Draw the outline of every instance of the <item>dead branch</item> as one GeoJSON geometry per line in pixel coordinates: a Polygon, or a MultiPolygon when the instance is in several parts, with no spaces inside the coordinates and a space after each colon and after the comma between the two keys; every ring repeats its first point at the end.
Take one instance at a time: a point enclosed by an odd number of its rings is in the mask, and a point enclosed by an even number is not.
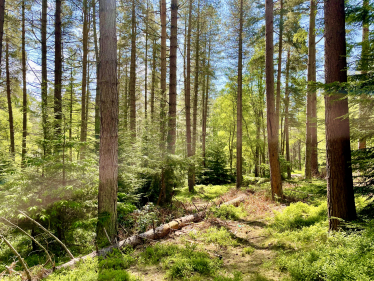
{"type": "MultiPolygon", "coordinates": [[[[70,267],[75,265],[78,261],[87,259],[88,258],[93,258],[97,256],[104,256],[113,251],[113,249],[119,248],[120,249],[126,247],[134,247],[138,245],[142,244],[146,241],[152,241],[157,240],[166,236],[172,231],[180,229],[185,226],[194,223],[198,222],[204,219],[207,212],[203,211],[201,212],[179,218],[172,221],[166,224],[160,226],[154,229],[151,229],[144,233],[138,235],[134,235],[116,244],[91,253],[87,255],[80,258],[75,258],[66,263],[56,268],[59,269],[70,267]]],[[[228,205],[232,204],[237,205],[241,202],[245,200],[245,196],[240,196],[232,200],[224,203],[223,205],[228,205]]]]}
{"type": "Polygon", "coordinates": [[[18,258],[18,259],[21,263],[25,270],[28,280],[31,281],[31,275],[29,270],[25,262],[18,252],[17,251],[11,244],[4,236],[0,234],[0,238],[5,242],[12,251],[18,258]]]}
{"type": "Polygon", "coordinates": [[[74,257],[64,243],[62,242],[54,235],[40,224],[36,221],[30,217],[25,213],[21,211],[19,211],[19,212],[34,223],[47,233],[52,237],[59,243],[60,243],[65,250],[67,252],[71,259],[74,259],[74,257]]]}
{"type": "Polygon", "coordinates": [[[14,224],[8,220],[3,217],[1,218],[9,224],[15,227],[21,231],[21,232],[27,236],[36,243],[39,247],[43,249],[46,254],[48,258],[46,262],[43,267],[47,265],[49,261],[50,263],[51,261],[52,269],[53,271],[55,267],[51,257],[49,253],[45,248],[45,247],[40,244],[35,238],[28,234],[28,233],[18,226],[14,224]]]}

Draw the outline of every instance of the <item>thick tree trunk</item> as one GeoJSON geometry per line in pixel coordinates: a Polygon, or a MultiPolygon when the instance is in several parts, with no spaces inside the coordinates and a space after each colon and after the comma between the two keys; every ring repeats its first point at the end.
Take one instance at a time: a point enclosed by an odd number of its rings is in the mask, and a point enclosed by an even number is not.
{"type": "Polygon", "coordinates": [[[10,141],[10,152],[12,157],[14,158],[15,156],[15,149],[14,128],[14,124],[13,111],[11,95],[11,86],[9,64],[9,36],[7,32],[6,37],[6,54],[5,52],[6,58],[6,90],[7,94],[8,112],[9,121],[10,141]]]}
{"type": "Polygon", "coordinates": [[[23,115],[23,121],[22,142],[22,166],[25,167],[26,162],[25,164],[27,149],[27,145],[26,141],[27,137],[27,98],[26,65],[26,55],[25,28],[25,0],[23,0],[22,3],[22,67],[23,89],[23,105],[22,109],[23,115]]]}
{"type": "MultiPolygon", "coordinates": [[[[187,39],[187,55],[186,62],[187,60],[186,73],[186,78],[185,101],[186,123],[186,134],[187,156],[189,157],[193,156],[192,146],[191,139],[191,85],[191,41],[192,19],[192,1],[194,0],[189,0],[188,28],[187,39]]],[[[194,192],[194,170],[192,166],[190,166],[188,172],[188,182],[189,192],[194,192]]]]}
{"type": "MultiPolygon", "coordinates": [[[[47,16],[48,0],[42,0],[42,6],[41,29],[41,41],[42,63],[41,68],[42,66],[41,88],[42,104],[41,103],[42,111],[42,121],[43,133],[44,141],[48,141],[49,139],[47,119],[48,113],[48,87],[47,56],[47,16]]],[[[43,152],[45,157],[49,153],[48,144],[45,142],[43,142],[43,152]]]]}
{"type": "Polygon", "coordinates": [[[168,150],[171,154],[175,154],[176,132],[176,114],[177,92],[177,49],[178,45],[177,38],[177,28],[178,6],[178,0],[171,0],[171,25],[170,48],[170,71],[169,94],[169,113],[168,138],[168,150]]]}
{"type": "Polygon", "coordinates": [[[243,120],[242,111],[242,46],[243,42],[242,38],[243,28],[243,0],[240,0],[240,9],[239,14],[240,12],[239,27],[239,37],[238,68],[238,78],[237,101],[237,155],[236,184],[236,188],[241,188],[242,180],[242,118],[243,120]]]}
{"type": "Polygon", "coordinates": [[[287,56],[286,73],[286,79],[285,100],[285,123],[284,127],[285,135],[285,142],[286,158],[287,163],[288,161],[287,171],[287,175],[288,179],[291,179],[291,173],[290,158],[289,137],[289,90],[290,60],[290,48],[288,48],[287,56]]]}
{"type": "Polygon", "coordinates": [[[61,137],[62,131],[62,89],[62,44],[61,21],[61,8],[62,4],[61,0],[56,0],[55,27],[55,72],[54,105],[55,127],[55,138],[57,139],[61,137]]]}
{"type": "MultiPolygon", "coordinates": [[[[332,89],[325,97],[326,130],[327,170],[327,184],[328,210],[330,230],[336,230],[341,222],[337,218],[348,220],[353,220],[357,217],[355,206],[353,189],[352,172],[350,165],[351,157],[350,140],[349,117],[341,118],[348,114],[348,99],[346,95],[336,89],[332,89]]],[[[325,68],[326,74],[325,79],[327,84],[337,82],[347,82],[345,24],[344,0],[330,0],[324,3],[325,23],[325,68]]]]}
{"type": "Polygon", "coordinates": [[[136,140],[136,21],[135,4],[135,0],[133,0],[132,3],[132,20],[131,18],[132,23],[131,44],[131,51],[130,74],[130,127],[131,134],[132,138],[132,141],[135,142],[136,140]]]}
{"type": "Polygon", "coordinates": [[[266,34],[266,83],[267,117],[268,146],[270,168],[271,180],[271,187],[273,200],[275,199],[275,195],[281,198],[283,197],[280,168],[278,154],[278,130],[274,99],[274,74],[273,55],[274,51],[273,40],[273,0],[266,0],[265,5],[266,34]]]}
{"type": "MultiPolygon", "coordinates": [[[[83,143],[87,141],[87,126],[86,111],[86,107],[88,107],[86,93],[87,95],[87,75],[88,43],[88,39],[89,27],[88,23],[89,19],[89,11],[87,1],[89,0],[84,0],[83,3],[83,47],[82,70],[82,86],[81,107],[82,105],[81,114],[81,124],[80,141],[83,143]]],[[[80,156],[82,160],[85,155],[85,145],[82,145],[80,152],[80,156]]]]}
{"type": "Polygon", "coordinates": [[[101,119],[100,146],[99,177],[98,210],[97,240],[100,244],[107,240],[106,232],[113,243],[117,234],[117,211],[118,167],[118,114],[119,108],[117,88],[117,45],[116,22],[116,0],[99,0],[100,31],[100,46],[99,87],[102,94],[100,103],[101,119]]]}

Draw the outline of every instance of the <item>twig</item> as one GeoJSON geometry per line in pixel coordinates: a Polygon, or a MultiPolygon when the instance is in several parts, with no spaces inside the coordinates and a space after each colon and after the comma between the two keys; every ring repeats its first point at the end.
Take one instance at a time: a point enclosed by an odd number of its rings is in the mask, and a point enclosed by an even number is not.
{"type": "Polygon", "coordinates": [[[104,226],[103,228],[105,233],[108,240],[111,245],[112,243],[108,234],[104,226]]]}
{"type": "Polygon", "coordinates": [[[13,252],[18,258],[25,270],[28,280],[31,281],[31,275],[29,270],[26,264],[23,259],[17,251],[11,244],[4,236],[0,234],[0,238],[4,239],[3,240],[13,252]]]}
{"type": "Polygon", "coordinates": [[[54,262],[53,264],[52,259],[49,253],[45,248],[45,247],[40,244],[35,238],[28,234],[28,233],[18,226],[14,224],[8,220],[3,217],[2,218],[2,219],[11,225],[15,227],[21,231],[21,232],[27,236],[36,243],[39,247],[43,249],[46,254],[48,258],[46,262],[43,266],[44,268],[48,263],[50,260],[52,267],[53,272],[55,268],[54,262]]]}
{"type": "Polygon", "coordinates": [[[74,259],[74,257],[69,250],[65,245],[63,242],[62,242],[54,235],[40,224],[36,221],[23,212],[22,211],[18,211],[22,214],[27,218],[33,222],[43,230],[49,234],[52,237],[59,243],[60,243],[65,250],[67,252],[71,259],[74,259]]]}
{"type": "Polygon", "coordinates": [[[197,212],[199,212],[199,211],[195,204],[194,203],[193,201],[192,203],[196,209],[197,212]]]}

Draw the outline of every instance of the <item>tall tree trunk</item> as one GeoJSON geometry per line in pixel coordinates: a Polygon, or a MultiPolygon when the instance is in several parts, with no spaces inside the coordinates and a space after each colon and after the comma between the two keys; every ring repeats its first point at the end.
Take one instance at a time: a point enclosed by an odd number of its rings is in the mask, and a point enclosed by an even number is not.
{"type": "MultiPolygon", "coordinates": [[[[84,144],[87,140],[87,126],[86,111],[86,107],[88,107],[86,94],[87,88],[87,71],[88,49],[88,38],[89,28],[88,24],[89,20],[89,12],[87,0],[83,0],[83,47],[82,70],[82,91],[81,102],[82,106],[81,113],[81,124],[80,141],[84,144]]],[[[85,156],[85,145],[82,145],[80,152],[80,156],[83,160],[85,156]]]]}
{"type": "Polygon", "coordinates": [[[152,61],[152,72],[151,97],[151,120],[154,120],[154,116],[155,112],[154,107],[155,97],[155,93],[156,75],[156,54],[157,54],[156,50],[157,46],[156,44],[156,40],[154,38],[153,42],[152,61]]]}
{"type": "Polygon", "coordinates": [[[27,94],[26,73],[26,50],[25,45],[26,47],[25,36],[25,0],[23,0],[22,3],[22,66],[23,88],[23,105],[22,109],[23,113],[23,117],[22,150],[22,166],[25,167],[26,162],[25,164],[27,149],[26,145],[27,133],[27,94]]]}
{"type": "Polygon", "coordinates": [[[239,29],[239,42],[238,65],[238,78],[237,101],[237,159],[236,188],[241,188],[242,180],[242,118],[243,120],[242,111],[242,49],[243,17],[243,0],[240,0],[240,9],[239,14],[240,12],[239,29]]]}
{"type": "Polygon", "coordinates": [[[166,92],[166,35],[167,37],[166,30],[166,0],[160,0],[160,8],[161,30],[161,83],[161,87],[160,110],[160,122],[161,140],[160,145],[162,151],[164,149],[165,133],[165,120],[166,92]]]}
{"type": "Polygon", "coordinates": [[[44,142],[43,143],[43,152],[45,157],[49,152],[48,146],[50,145],[46,143],[49,139],[47,119],[48,113],[48,83],[47,60],[47,16],[48,0],[42,0],[42,6],[41,29],[41,41],[42,63],[41,91],[42,101],[41,105],[42,109],[42,122],[44,142]]]}
{"type": "Polygon", "coordinates": [[[280,113],[280,109],[281,101],[280,103],[281,97],[281,79],[282,61],[283,41],[283,0],[280,0],[280,13],[279,34],[279,39],[278,62],[277,79],[276,100],[276,126],[277,136],[279,139],[278,135],[279,133],[280,113]]]}
{"type": "Polygon", "coordinates": [[[106,232],[113,243],[117,234],[117,211],[118,167],[118,114],[119,108],[117,86],[117,45],[116,22],[116,0],[99,0],[100,30],[100,50],[99,87],[102,94],[100,103],[101,119],[100,144],[99,177],[98,210],[97,240],[100,244],[107,240],[106,232]]]}
{"type": "MultiPolygon", "coordinates": [[[[361,73],[365,80],[367,79],[366,75],[369,68],[369,60],[368,56],[370,51],[369,32],[370,21],[369,20],[369,0],[363,0],[363,18],[362,23],[363,27],[362,32],[362,39],[361,62],[361,73]]],[[[361,122],[365,122],[367,112],[364,105],[360,101],[359,108],[359,114],[361,122]]],[[[359,138],[358,149],[366,149],[366,136],[359,138]]],[[[368,97],[364,95],[359,98],[362,100],[364,100],[368,97]]],[[[362,128],[363,126],[359,126],[362,128]]]]}
{"type": "Polygon", "coordinates": [[[198,0],[198,6],[197,17],[196,21],[197,21],[196,43],[196,47],[195,56],[196,54],[195,63],[195,72],[194,89],[193,110],[193,120],[192,139],[192,147],[193,155],[197,154],[196,153],[197,137],[197,120],[198,102],[199,80],[199,73],[200,47],[200,0],[198,0]]]}
{"type": "MultiPolygon", "coordinates": [[[[70,97],[69,114],[69,142],[73,141],[72,140],[72,133],[73,115],[73,94],[74,90],[73,83],[74,80],[73,75],[73,68],[71,68],[70,83],[70,97]]],[[[72,147],[70,147],[70,161],[72,161],[72,147]]]]}
{"type": "Polygon", "coordinates": [[[13,110],[11,96],[11,87],[10,83],[11,83],[10,79],[9,60],[9,37],[8,32],[9,34],[9,28],[6,34],[6,86],[7,97],[8,109],[9,122],[10,138],[10,152],[12,157],[14,158],[15,156],[15,148],[14,129],[14,125],[13,110]]]}
{"type": "Polygon", "coordinates": [[[132,3],[132,16],[131,20],[132,22],[131,45],[131,52],[130,73],[130,129],[133,142],[137,141],[136,140],[136,21],[135,4],[135,0],[133,0],[132,3]]]}
{"type": "Polygon", "coordinates": [[[145,117],[145,121],[147,121],[148,100],[147,96],[148,92],[148,48],[148,39],[149,13],[149,4],[148,0],[146,2],[146,17],[145,22],[146,26],[145,33],[145,62],[144,60],[145,68],[145,79],[144,83],[145,91],[144,109],[145,117]]]}
{"type": "Polygon", "coordinates": [[[291,171],[290,160],[289,139],[289,90],[290,60],[290,48],[288,48],[287,56],[286,73],[286,78],[285,99],[285,123],[284,127],[285,135],[285,142],[286,158],[287,163],[288,161],[287,170],[287,175],[288,179],[291,179],[291,171]]]}
{"type": "MultiPolygon", "coordinates": [[[[330,90],[325,96],[326,132],[327,168],[327,192],[329,223],[330,230],[336,230],[341,222],[337,218],[348,220],[353,220],[357,217],[355,207],[353,187],[352,172],[350,164],[351,160],[349,118],[341,118],[348,115],[348,96],[335,88],[330,90]]],[[[327,84],[338,82],[347,82],[347,75],[345,27],[345,21],[344,0],[330,0],[324,3],[325,25],[325,79],[327,84]]]]}
{"type": "Polygon", "coordinates": [[[266,34],[266,54],[265,56],[266,60],[265,64],[266,68],[266,89],[267,111],[267,121],[268,143],[269,160],[270,166],[271,182],[272,198],[275,199],[275,195],[282,198],[283,196],[280,168],[278,154],[278,130],[274,99],[274,74],[273,55],[274,51],[273,40],[273,0],[266,0],[265,5],[266,34]]]}
{"type": "Polygon", "coordinates": [[[61,4],[62,6],[61,0],[56,0],[55,27],[55,77],[54,100],[54,104],[55,126],[55,138],[58,139],[60,138],[62,131],[62,89],[62,44],[61,21],[61,4]]]}
{"type": "Polygon", "coordinates": [[[210,64],[211,46],[211,42],[209,37],[208,46],[208,63],[206,73],[207,80],[206,85],[206,90],[205,97],[203,121],[202,136],[202,150],[203,162],[203,166],[206,167],[206,141],[207,127],[208,107],[209,96],[210,86],[210,64]]]}
{"type": "Polygon", "coordinates": [[[0,0],[0,65],[1,67],[2,50],[3,36],[4,32],[3,31],[4,27],[5,9],[5,0],[0,0]]]}
{"type": "Polygon", "coordinates": [[[127,131],[128,129],[128,116],[129,98],[129,85],[128,68],[128,60],[126,57],[125,72],[125,85],[124,96],[125,94],[124,103],[124,130],[127,131]]]}
{"type": "Polygon", "coordinates": [[[170,48],[170,71],[169,94],[169,113],[168,138],[168,150],[171,154],[175,154],[176,132],[176,114],[177,92],[177,49],[178,45],[177,38],[177,28],[178,6],[178,0],[171,0],[171,25],[170,48]]]}
{"type": "MultiPolygon", "coordinates": [[[[99,73],[99,52],[97,35],[96,18],[96,0],[92,0],[92,9],[93,30],[95,55],[96,65],[95,63],[96,69],[96,85],[95,106],[95,139],[99,141],[100,133],[100,93],[98,77],[99,73]]],[[[99,142],[97,141],[98,146],[97,147],[97,151],[99,147],[99,142]]]]}
{"type": "MultiPolygon", "coordinates": [[[[192,19],[192,1],[194,0],[189,0],[188,28],[187,39],[187,52],[186,65],[187,63],[186,70],[186,78],[185,101],[186,123],[186,134],[187,156],[189,157],[193,156],[192,146],[191,139],[191,104],[190,99],[191,95],[190,91],[191,85],[191,41],[192,19]]],[[[191,164],[188,171],[188,182],[189,192],[194,192],[194,170],[191,164]]]]}
{"type": "Polygon", "coordinates": [[[316,64],[315,29],[316,3],[315,0],[311,0],[310,6],[309,37],[308,71],[307,77],[308,81],[307,97],[306,120],[306,145],[305,168],[305,178],[310,180],[316,169],[318,174],[318,167],[316,167],[317,155],[317,133],[316,122],[313,117],[316,113],[314,115],[313,108],[316,111],[316,94],[315,87],[314,83],[316,82],[316,64]],[[313,154],[314,170],[312,174],[312,153],[313,154]],[[314,143],[315,147],[312,147],[312,135],[313,133],[314,143]]]}

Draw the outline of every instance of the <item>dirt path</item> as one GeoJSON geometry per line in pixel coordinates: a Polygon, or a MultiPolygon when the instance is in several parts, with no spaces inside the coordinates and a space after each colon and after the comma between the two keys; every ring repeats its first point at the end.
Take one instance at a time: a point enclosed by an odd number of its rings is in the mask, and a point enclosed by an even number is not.
{"type": "MultiPolygon", "coordinates": [[[[243,280],[280,280],[282,276],[280,272],[274,269],[273,263],[276,253],[272,245],[267,242],[271,236],[270,232],[267,229],[269,218],[273,216],[273,210],[282,210],[285,206],[272,202],[267,196],[265,192],[252,193],[246,191],[247,197],[243,205],[244,209],[248,215],[237,220],[224,220],[212,216],[201,222],[189,225],[175,232],[159,243],[168,243],[177,244],[183,246],[187,243],[197,245],[197,249],[208,252],[212,257],[221,257],[223,264],[222,271],[231,274],[238,271],[242,273],[243,280]],[[224,246],[202,239],[211,228],[218,229],[224,229],[229,232],[232,240],[236,241],[234,246],[224,246]]],[[[138,264],[128,271],[144,280],[154,281],[165,280],[165,271],[159,266],[149,266],[145,267],[138,264]]],[[[227,199],[238,195],[236,190],[224,195],[227,199]]],[[[200,280],[210,280],[208,277],[200,280]]],[[[137,250],[143,250],[144,246],[137,250]]]]}

